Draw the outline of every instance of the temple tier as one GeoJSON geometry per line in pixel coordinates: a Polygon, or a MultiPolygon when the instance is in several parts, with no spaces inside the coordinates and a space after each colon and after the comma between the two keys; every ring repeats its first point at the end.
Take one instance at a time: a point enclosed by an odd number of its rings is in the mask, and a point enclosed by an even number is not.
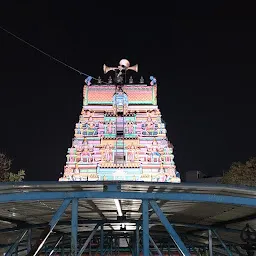
{"type": "Polygon", "coordinates": [[[166,134],[166,129],[157,105],[157,88],[156,79],[151,76],[151,82],[148,86],[141,77],[139,84],[133,83],[132,77],[127,84],[121,81],[109,79],[108,83],[103,83],[100,78],[97,84],[91,84],[87,81],[83,93],[84,98],[83,102],[83,106],[79,120],[75,128],[75,138],[73,139],[72,146],[68,150],[66,166],[64,168],[64,174],[60,181],[77,181],[116,180],[139,181],[165,182],[180,183],[180,176],[176,169],[174,161],[173,148],[172,144],[168,140],[166,134]]]}

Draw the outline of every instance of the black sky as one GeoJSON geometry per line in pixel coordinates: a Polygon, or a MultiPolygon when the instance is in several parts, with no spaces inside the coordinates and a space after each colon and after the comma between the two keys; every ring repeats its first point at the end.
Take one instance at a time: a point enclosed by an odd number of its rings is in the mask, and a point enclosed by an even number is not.
{"type": "MultiPolygon", "coordinates": [[[[151,74],[158,78],[158,105],[167,124],[168,136],[175,147],[175,159],[178,170],[182,173],[191,170],[200,170],[211,175],[216,175],[227,169],[233,161],[243,161],[256,155],[255,87],[256,79],[255,49],[256,45],[255,34],[256,22],[254,18],[254,6],[241,6],[242,2],[220,1],[168,1],[170,6],[159,4],[140,6],[126,2],[111,4],[108,0],[104,5],[87,1],[25,1],[4,1],[0,5],[0,25],[57,58],[82,71],[94,76],[103,75],[102,66],[105,62],[109,66],[117,65],[120,59],[127,58],[133,64],[139,63],[139,73],[147,79],[151,74]]],[[[0,70],[1,102],[0,149],[14,159],[14,169],[25,168],[27,175],[26,180],[57,180],[66,160],[66,152],[71,143],[74,133],[74,126],[78,119],[82,105],[82,93],[84,77],[50,59],[0,30],[0,70]]]]}

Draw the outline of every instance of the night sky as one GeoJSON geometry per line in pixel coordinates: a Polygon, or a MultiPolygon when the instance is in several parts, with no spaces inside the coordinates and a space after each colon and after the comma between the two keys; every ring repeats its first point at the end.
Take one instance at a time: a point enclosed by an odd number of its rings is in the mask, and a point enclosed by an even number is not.
{"type": "MultiPolygon", "coordinates": [[[[156,5],[139,6],[132,3],[122,1],[115,5],[106,0],[104,5],[97,3],[88,5],[88,1],[29,1],[18,4],[12,1],[0,1],[0,25],[20,37],[53,56],[81,71],[96,77],[103,76],[102,65],[116,66],[121,58],[127,58],[133,65],[139,63],[139,73],[148,81],[150,75],[154,75],[158,81],[158,104],[167,125],[168,136],[174,146],[175,160],[178,169],[182,174],[191,170],[199,170],[211,175],[217,175],[228,169],[232,162],[245,160],[256,155],[255,87],[256,81],[256,51],[254,7],[242,5],[232,1],[185,1],[167,1],[170,5],[156,5]]],[[[85,77],[54,61],[6,33],[0,29],[0,70],[1,102],[0,150],[13,159],[13,170],[24,168],[27,174],[26,180],[58,180],[65,164],[67,148],[71,146],[75,124],[78,120],[82,105],[82,93],[85,77]]]]}

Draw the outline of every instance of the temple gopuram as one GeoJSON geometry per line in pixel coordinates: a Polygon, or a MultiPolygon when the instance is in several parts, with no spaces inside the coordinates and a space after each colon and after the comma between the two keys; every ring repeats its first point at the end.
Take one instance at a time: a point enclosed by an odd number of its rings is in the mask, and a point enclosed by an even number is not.
{"type": "Polygon", "coordinates": [[[115,180],[135,181],[164,182],[180,183],[180,175],[177,171],[174,161],[173,148],[172,144],[168,140],[166,134],[166,128],[157,105],[157,80],[151,75],[149,84],[145,83],[143,77],[135,84],[131,76],[127,80],[127,74],[131,72],[138,72],[138,65],[131,66],[128,60],[122,59],[117,67],[111,67],[103,66],[104,73],[114,73],[113,77],[109,76],[108,81],[104,81],[99,77],[95,83],[91,83],[92,78],[88,77],[85,81],[83,93],[83,105],[79,121],[75,126],[75,133],[71,148],[68,149],[66,164],[64,168],[64,175],[58,181],[82,181],[115,180]]]}

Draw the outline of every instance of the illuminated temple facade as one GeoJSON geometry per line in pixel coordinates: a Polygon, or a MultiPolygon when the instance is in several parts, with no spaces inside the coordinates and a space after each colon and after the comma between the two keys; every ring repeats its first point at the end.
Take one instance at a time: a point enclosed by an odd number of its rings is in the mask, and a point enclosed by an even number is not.
{"type": "Polygon", "coordinates": [[[137,65],[130,67],[130,63],[126,60],[121,60],[120,65],[116,68],[111,68],[104,65],[104,72],[114,71],[114,78],[109,77],[108,81],[103,81],[99,78],[95,83],[90,83],[90,77],[86,81],[83,92],[83,105],[79,121],[75,126],[75,133],[71,148],[68,149],[66,164],[64,168],[64,175],[58,180],[63,181],[74,181],[118,180],[135,181],[164,182],[180,183],[180,176],[176,169],[174,161],[173,148],[172,144],[168,140],[166,134],[166,128],[157,105],[157,83],[155,77],[150,77],[150,84],[144,83],[142,76],[136,84],[131,77],[125,82],[127,73],[137,70],[137,65]]]}

